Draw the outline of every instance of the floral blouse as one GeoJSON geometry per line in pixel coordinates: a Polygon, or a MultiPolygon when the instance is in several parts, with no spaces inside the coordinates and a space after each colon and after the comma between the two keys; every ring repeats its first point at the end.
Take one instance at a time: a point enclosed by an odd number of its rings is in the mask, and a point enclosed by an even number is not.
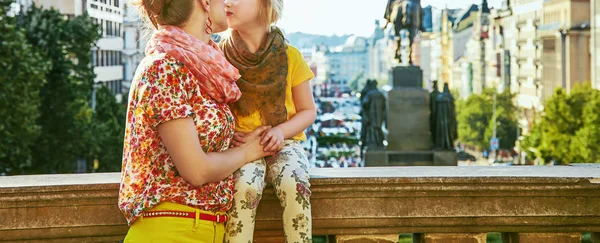
{"type": "Polygon", "coordinates": [[[145,58],[140,65],[132,82],[130,90],[124,146],[121,182],[119,196],[119,207],[130,225],[144,212],[162,202],[171,202],[181,204],[208,211],[226,211],[231,207],[234,184],[232,175],[220,182],[206,184],[200,187],[196,187],[188,183],[180,176],[157,131],[157,126],[162,123],[179,118],[193,117],[201,146],[205,152],[218,152],[228,149],[234,132],[234,119],[227,104],[219,104],[202,92],[198,84],[199,82],[183,64],[167,54],[156,54],[145,58]]]}

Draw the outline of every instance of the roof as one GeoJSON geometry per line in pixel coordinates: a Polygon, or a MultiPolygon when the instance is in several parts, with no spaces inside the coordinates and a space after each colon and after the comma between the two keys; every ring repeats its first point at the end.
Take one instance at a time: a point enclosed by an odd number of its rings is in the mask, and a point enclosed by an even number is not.
{"type": "Polygon", "coordinates": [[[470,7],[463,10],[458,14],[458,18],[454,21],[454,28],[456,32],[459,32],[467,28],[472,26],[476,16],[475,13],[479,12],[479,8],[477,5],[473,4],[470,7]]]}

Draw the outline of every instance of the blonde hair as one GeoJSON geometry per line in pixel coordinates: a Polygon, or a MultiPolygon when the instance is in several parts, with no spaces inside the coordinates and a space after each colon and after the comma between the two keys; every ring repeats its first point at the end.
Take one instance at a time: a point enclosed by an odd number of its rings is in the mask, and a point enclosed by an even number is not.
{"type": "Polygon", "coordinates": [[[262,22],[266,24],[267,27],[271,27],[270,26],[275,24],[281,18],[283,10],[283,0],[261,0],[261,4],[259,8],[259,15],[261,19],[262,22]]]}

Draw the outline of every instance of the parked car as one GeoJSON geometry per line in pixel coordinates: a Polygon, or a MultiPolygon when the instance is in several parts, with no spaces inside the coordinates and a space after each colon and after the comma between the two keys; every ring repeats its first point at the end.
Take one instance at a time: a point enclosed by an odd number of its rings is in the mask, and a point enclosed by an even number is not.
{"type": "Polygon", "coordinates": [[[465,161],[469,160],[472,161],[476,161],[477,159],[476,157],[471,154],[468,153],[463,151],[459,151],[457,155],[458,155],[458,160],[461,161],[465,161]]]}

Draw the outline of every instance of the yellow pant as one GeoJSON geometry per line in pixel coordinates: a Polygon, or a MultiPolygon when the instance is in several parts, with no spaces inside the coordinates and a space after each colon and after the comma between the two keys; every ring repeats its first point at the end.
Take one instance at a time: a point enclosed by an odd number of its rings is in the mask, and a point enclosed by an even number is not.
{"type": "MultiPolygon", "coordinates": [[[[131,226],[123,243],[140,243],[163,242],[167,243],[172,242],[184,242],[205,243],[223,243],[225,228],[224,223],[218,223],[199,219],[197,220],[188,218],[170,217],[157,217],[147,218],[139,217],[131,226]]],[[[168,210],[194,212],[215,215],[215,213],[200,210],[184,205],[174,203],[164,202],[149,211],[168,210]]],[[[224,215],[226,213],[216,213],[224,215]]]]}

